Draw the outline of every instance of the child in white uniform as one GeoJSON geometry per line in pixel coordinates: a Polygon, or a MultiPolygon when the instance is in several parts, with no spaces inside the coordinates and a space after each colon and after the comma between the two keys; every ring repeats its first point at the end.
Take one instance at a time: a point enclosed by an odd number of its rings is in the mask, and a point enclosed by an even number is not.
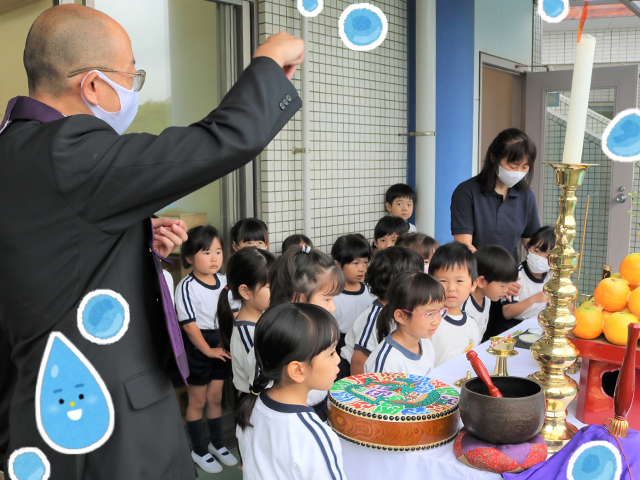
{"type": "Polygon", "coordinates": [[[243,460],[243,478],[250,480],[347,480],[343,468],[341,444],[333,430],[321,421],[305,400],[312,389],[326,391],[331,387],[339,370],[339,357],[335,351],[339,335],[339,328],[334,318],[324,309],[314,305],[299,303],[286,303],[267,309],[257,326],[255,333],[255,350],[260,372],[251,389],[251,394],[242,400],[237,411],[238,426],[236,430],[239,447],[243,460]],[[274,382],[272,388],[266,389],[269,382],[274,382]]]}
{"type": "Polygon", "coordinates": [[[223,264],[222,241],[219,232],[214,227],[206,225],[193,228],[188,231],[188,238],[181,247],[181,260],[184,268],[193,267],[193,271],[179,282],[175,293],[177,317],[183,330],[183,339],[190,372],[187,389],[189,401],[186,416],[187,429],[192,443],[193,450],[191,454],[194,462],[206,472],[215,473],[222,471],[222,467],[212,455],[227,465],[235,465],[237,461],[224,445],[223,440],[221,403],[224,378],[231,377],[230,353],[220,346],[219,326],[216,314],[218,299],[221,294],[226,295],[226,276],[217,273],[223,264]],[[210,434],[210,442],[207,447],[204,437],[202,418],[205,405],[210,434]]]}
{"type": "Polygon", "coordinates": [[[220,334],[223,348],[229,349],[231,354],[234,386],[238,390],[239,398],[249,393],[249,389],[255,378],[255,355],[253,349],[254,329],[264,310],[268,309],[270,297],[270,290],[268,280],[268,271],[275,261],[275,256],[267,250],[261,250],[255,247],[245,247],[232,255],[227,265],[227,286],[234,300],[240,303],[241,307],[235,321],[228,295],[221,295],[218,304],[217,314],[220,326],[220,334]]]}
{"type": "Polygon", "coordinates": [[[518,265],[510,252],[500,245],[487,245],[477,250],[474,254],[476,260],[478,277],[477,286],[463,306],[464,311],[477,322],[481,337],[485,334],[489,320],[491,302],[498,302],[507,295],[509,284],[518,280],[518,265]]]}
{"type": "Polygon", "coordinates": [[[443,285],[446,297],[445,302],[448,312],[436,333],[431,338],[435,352],[435,367],[459,355],[467,352],[480,343],[480,333],[477,322],[469,317],[462,308],[477,284],[477,271],[476,262],[473,254],[466,245],[459,242],[453,242],[441,246],[437,249],[431,260],[429,267],[430,274],[443,285]]]}
{"type": "Polygon", "coordinates": [[[365,283],[369,286],[371,293],[377,297],[373,304],[358,317],[345,337],[345,345],[341,352],[341,357],[350,363],[350,375],[360,374],[364,372],[364,364],[371,353],[385,337],[378,338],[376,323],[379,313],[387,302],[386,293],[391,282],[396,275],[407,272],[412,273],[423,272],[423,258],[413,250],[402,247],[391,247],[376,253],[373,257],[365,275],[365,283]]]}
{"type": "MultiPolygon", "coordinates": [[[[271,293],[270,306],[293,302],[313,304],[322,307],[332,314],[335,310],[334,297],[342,292],[344,288],[344,275],[329,256],[317,250],[307,246],[296,248],[290,247],[282,256],[278,258],[270,270],[269,279],[271,293]]],[[[323,421],[327,420],[327,401],[328,391],[310,390],[308,404],[312,406],[323,421]]]]}
{"type": "Polygon", "coordinates": [[[554,248],[556,239],[553,226],[543,226],[531,238],[527,245],[529,251],[526,260],[520,264],[518,282],[521,287],[518,295],[503,301],[503,313],[506,319],[514,319],[520,321],[537,316],[547,306],[548,300],[543,291],[544,285],[550,281],[553,276],[548,261],[549,252],[554,248]]]}
{"type": "Polygon", "coordinates": [[[365,363],[365,373],[385,372],[409,374],[424,376],[428,374],[434,366],[435,357],[433,345],[428,339],[435,334],[447,310],[444,306],[445,296],[444,288],[430,275],[422,273],[407,273],[396,276],[388,291],[389,303],[385,306],[378,319],[378,335],[385,340],[374,350],[365,363]]]}
{"type": "MultiPolygon", "coordinates": [[[[371,254],[371,249],[365,238],[355,234],[347,234],[339,237],[333,245],[331,251],[331,255],[335,263],[343,272],[345,279],[345,290],[334,298],[336,308],[334,315],[340,328],[341,336],[337,349],[339,354],[345,343],[344,338],[360,314],[372,304],[376,297],[370,293],[368,288],[365,284],[364,280],[371,254]]],[[[338,378],[349,376],[349,362],[343,359],[341,363],[341,373],[338,378]]]]}
{"type": "Polygon", "coordinates": [[[428,273],[428,269],[429,263],[432,257],[439,245],[437,241],[430,236],[420,233],[409,233],[402,236],[396,241],[396,246],[409,248],[419,253],[424,260],[424,273],[428,273]]]}
{"type": "Polygon", "coordinates": [[[416,226],[408,222],[413,213],[416,197],[415,193],[411,186],[400,183],[399,184],[395,184],[388,188],[385,195],[385,209],[390,212],[392,216],[401,218],[406,221],[409,227],[408,233],[413,233],[417,232],[416,226]]]}

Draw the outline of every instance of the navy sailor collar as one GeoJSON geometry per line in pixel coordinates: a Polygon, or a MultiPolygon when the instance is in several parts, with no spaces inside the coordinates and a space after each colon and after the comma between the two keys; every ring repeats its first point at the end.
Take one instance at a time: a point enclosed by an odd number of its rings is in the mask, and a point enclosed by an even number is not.
{"type": "Polygon", "coordinates": [[[530,270],[527,264],[526,260],[522,262],[523,271],[524,271],[526,275],[532,282],[540,284],[545,282],[545,280],[546,274],[544,274],[542,278],[536,278],[530,270]]]}
{"type": "Polygon", "coordinates": [[[313,408],[309,406],[285,404],[274,400],[267,394],[267,390],[265,390],[260,393],[260,398],[264,405],[270,409],[282,413],[295,413],[314,412],[313,408]]]}
{"type": "Polygon", "coordinates": [[[362,282],[360,282],[360,289],[357,291],[350,291],[344,290],[340,293],[347,295],[355,295],[353,296],[361,295],[364,293],[366,288],[364,283],[362,282]]]}
{"type": "Polygon", "coordinates": [[[450,324],[456,326],[461,326],[465,325],[467,320],[467,316],[466,312],[462,312],[461,319],[455,319],[448,315],[442,318],[450,324]]]}
{"type": "Polygon", "coordinates": [[[396,349],[401,353],[407,358],[411,360],[420,360],[422,356],[423,352],[422,343],[420,339],[419,341],[420,353],[418,354],[412,352],[400,344],[392,338],[391,333],[383,340],[392,347],[396,349]]]}
{"type": "Polygon", "coordinates": [[[195,276],[194,272],[193,271],[188,275],[191,277],[199,284],[205,288],[209,289],[210,290],[216,290],[220,288],[221,284],[220,280],[217,273],[213,275],[216,280],[216,284],[215,285],[211,285],[207,284],[195,276]]]}

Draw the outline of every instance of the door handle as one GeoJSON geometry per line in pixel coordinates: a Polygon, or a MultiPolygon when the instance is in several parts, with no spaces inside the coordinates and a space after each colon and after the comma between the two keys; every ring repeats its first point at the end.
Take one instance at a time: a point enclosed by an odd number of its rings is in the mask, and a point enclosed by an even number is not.
{"type": "Polygon", "coordinates": [[[627,198],[627,195],[621,193],[616,196],[616,202],[621,204],[626,202],[627,198]]]}

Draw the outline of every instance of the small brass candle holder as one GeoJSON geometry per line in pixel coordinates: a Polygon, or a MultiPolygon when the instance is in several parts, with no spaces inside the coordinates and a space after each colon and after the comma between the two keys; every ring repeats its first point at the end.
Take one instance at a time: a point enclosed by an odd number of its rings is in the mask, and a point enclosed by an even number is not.
{"type": "MultiPolygon", "coordinates": [[[[508,376],[507,362],[508,358],[518,355],[518,352],[514,350],[516,341],[516,338],[510,338],[503,341],[494,347],[490,346],[487,350],[488,353],[496,357],[496,365],[492,375],[495,376],[508,376]]],[[[489,338],[492,345],[499,341],[500,341],[505,337],[499,336],[489,338]]]]}
{"type": "Polygon", "coordinates": [[[578,351],[567,339],[567,335],[575,324],[575,318],[568,309],[569,303],[576,297],[576,289],[571,280],[570,275],[576,269],[578,256],[573,247],[576,231],[575,209],[577,201],[575,191],[582,185],[587,168],[593,165],[581,164],[560,164],[550,163],[554,170],[556,183],[561,189],[559,200],[559,215],[555,225],[556,243],[549,256],[549,264],[554,274],[553,278],[545,285],[544,291],[549,300],[547,308],[538,315],[538,323],[544,329],[541,338],[533,344],[530,350],[533,358],[541,369],[530,376],[542,385],[545,391],[547,409],[544,423],[540,432],[546,443],[550,454],[554,454],[569,442],[577,429],[566,421],[568,404],[575,398],[578,392],[578,384],[566,374],[566,370],[573,365],[578,357],[578,351]]]}

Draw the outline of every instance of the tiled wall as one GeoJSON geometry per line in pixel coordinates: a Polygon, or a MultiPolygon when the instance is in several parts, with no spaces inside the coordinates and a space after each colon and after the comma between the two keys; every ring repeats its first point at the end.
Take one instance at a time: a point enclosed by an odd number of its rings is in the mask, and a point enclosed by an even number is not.
{"type": "Polygon", "coordinates": [[[534,0],[533,5],[533,25],[532,32],[533,30],[532,49],[532,71],[535,72],[544,71],[544,68],[538,66],[543,64],[542,61],[542,46],[543,30],[542,19],[538,12],[538,0],[534,0]]]}
{"type": "MultiPolygon", "coordinates": [[[[310,43],[311,143],[311,192],[313,225],[312,238],[315,245],[327,253],[338,235],[355,232],[362,233],[372,240],[374,225],[384,213],[384,191],[392,184],[406,181],[406,138],[397,134],[406,131],[406,2],[402,0],[379,0],[373,3],[386,14],[389,30],[385,41],[372,52],[356,52],[344,47],[338,33],[338,18],[345,8],[355,2],[340,0],[325,0],[324,11],[309,21],[310,43]]],[[[261,155],[261,196],[262,218],[269,226],[271,250],[279,253],[282,240],[292,233],[303,233],[302,203],[302,161],[300,155],[293,155],[293,149],[301,146],[301,126],[299,112],[261,155]]],[[[259,36],[262,43],[269,34],[284,30],[300,36],[300,16],[294,0],[260,0],[259,5],[259,36]]],[[[297,72],[293,84],[300,90],[300,76],[297,72]]]]}

